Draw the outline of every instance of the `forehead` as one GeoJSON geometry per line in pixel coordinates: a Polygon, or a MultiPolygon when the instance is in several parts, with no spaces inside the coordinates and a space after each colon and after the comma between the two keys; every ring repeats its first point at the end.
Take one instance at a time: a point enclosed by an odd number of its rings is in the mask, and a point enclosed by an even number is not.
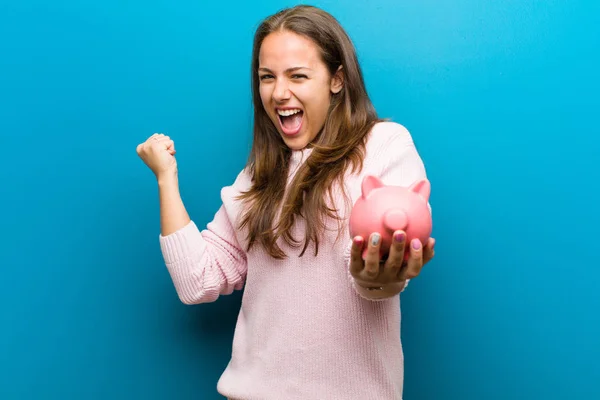
{"type": "Polygon", "coordinates": [[[284,70],[291,67],[303,67],[314,68],[321,64],[319,50],[315,43],[303,36],[287,31],[280,32],[279,31],[270,34],[264,39],[259,52],[259,68],[267,68],[271,70],[284,70]]]}

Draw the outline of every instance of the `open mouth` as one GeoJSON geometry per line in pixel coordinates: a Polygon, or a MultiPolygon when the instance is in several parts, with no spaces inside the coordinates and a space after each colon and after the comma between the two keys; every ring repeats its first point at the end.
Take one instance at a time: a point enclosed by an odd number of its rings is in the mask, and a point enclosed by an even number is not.
{"type": "Polygon", "coordinates": [[[285,110],[279,109],[277,111],[279,118],[281,128],[284,134],[291,136],[299,133],[302,126],[303,120],[303,111],[300,109],[289,109],[285,110]]]}

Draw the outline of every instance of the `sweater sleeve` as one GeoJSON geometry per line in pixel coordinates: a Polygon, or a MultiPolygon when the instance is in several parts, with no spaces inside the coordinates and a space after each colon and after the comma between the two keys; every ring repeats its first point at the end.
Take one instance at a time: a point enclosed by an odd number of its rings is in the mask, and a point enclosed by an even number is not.
{"type": "MultiPolygon", "coordinates": [[[[368,170],[364,174],[372,174],[378,177],[387,185],[391,185],[408,187],[417,180],[427,178],[426,170],[423,162],[417,150],[412,137],[408,130],[402,125],[394,123],[385,123],[385,132],[377,132],[377,135],[381,134],[381,138],[375,139],[377,143],[373,146],[371,151],[368,170]]],[[[350,243],[347,250],[348,264],[350,259],[351,243],[350,243]]],[[[405,290],[410,280],[407,280],[401,291],[405,290]]],[[[356,291],[356,284],[352,278],[352,284],[356,291]]],[[[431,207],[428,203],[428,205],[431,211],[431,207]]]]}
{"type": "Polygon", "coordinates": [[[159,235],[160,245],[164,260],[180,300],[186,304],[196,304],[212,302],[216,301],[220,295],[227,295],[242,289],[246,278],[247,266],[246,252],[241,247],[237,239],[234,227],[228,214],[226,204],[223,204],[203,231],[192,221],[177,231],[166,236],[159,235]]]}

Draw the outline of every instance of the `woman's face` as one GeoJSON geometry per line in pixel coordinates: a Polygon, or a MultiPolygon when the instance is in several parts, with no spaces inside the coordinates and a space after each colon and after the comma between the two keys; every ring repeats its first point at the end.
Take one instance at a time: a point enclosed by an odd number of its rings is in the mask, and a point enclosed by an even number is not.
{"type": "Polygon", "coordinates": [[[272,121],[288,147],[295,150],[303,149],[315,138],[322,129],[328,113],[332,94],[340,91],[342,87],[341,71],[332,77],[321,59],[318,48],[311,40],[289,31],[278,31],[268,35],[262,43],[259,54],[259,64],[260,94],[263,106],[272,121]]]}

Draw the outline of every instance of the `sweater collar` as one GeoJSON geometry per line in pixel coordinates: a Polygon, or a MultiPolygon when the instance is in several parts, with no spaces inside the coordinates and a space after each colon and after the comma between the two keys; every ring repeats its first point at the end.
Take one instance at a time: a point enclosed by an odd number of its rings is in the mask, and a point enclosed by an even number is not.
{"type": "Polygon", "coordinates": [[[312,152],[313,148],[303,148],[305,149],[298,150],[294,150],[292,151],[290,161],[293,166],[298,165],[304,162],[309,157],[312,152]]]}

